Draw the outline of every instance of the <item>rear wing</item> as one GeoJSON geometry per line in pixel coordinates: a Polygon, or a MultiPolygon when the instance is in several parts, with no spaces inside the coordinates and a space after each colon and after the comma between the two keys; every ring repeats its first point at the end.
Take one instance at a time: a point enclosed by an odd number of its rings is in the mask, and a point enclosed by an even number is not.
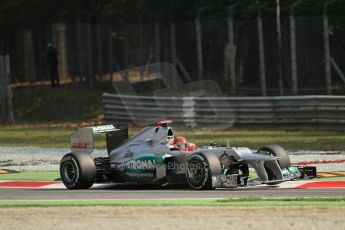
{"type": "Polygon", "coordinates": [[[76,153],[76,152],[83,153],[91,154],[94,148],[94,134],[99,134],[106,133],[106,144],[108,153],[119,146],[124,140],[128,139],[128,129],[127,125],[121,124],[113,124],[111,125],[95,126],[89,127],[85,127],[79,128],[77,133],[71,136],[71,152],[76,153]]]}

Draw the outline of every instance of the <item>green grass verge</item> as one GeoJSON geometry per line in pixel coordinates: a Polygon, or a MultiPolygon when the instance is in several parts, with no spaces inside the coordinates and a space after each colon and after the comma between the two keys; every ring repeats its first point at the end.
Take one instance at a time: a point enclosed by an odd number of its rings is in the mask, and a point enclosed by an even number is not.
{"type": "Polygon", "coordinates": [[[345,206],[345,198],[302,198],[280,199],[268,199],[255,198],[251,199],[222,199],[218,200],[214,199],[171,199],[167,200],[163,199],[145,200],[56,200],[52,201],[48,200],[0,200],[0,208],[15,207],[55,207],[86,206],[148,206],[152,207],[159,206],[226,206],[233,207],[256,206],[260,207],[263,206],[345,206]]]}
{"type": "MultiPolygon", "coordinates": [[[[219,144],[225,144],[228,140],[231,146],[244,146],[255,149],[271,143],[276,143],[281,145],[288,150],[324,150],[329,151],[333,150],[340,151],[345,151],[345,137],[344,133],[340,132],[312,131],[288,131],[266,130],[232,130],[208,132],[200,131],[180,130],[176,129],[176,135],[182,135],[199,146],[206,145],[215,142],[219,144]]],[[[54,127],[29,126],[17,125],[9,126],[0,127],[0,146],[8,147],[23,146],[52,147],[69,148],[70,144],[70,135],[76,132],[78,128],[54,127]]],[[[105,136],[96,134],[95,143],[96,148],[105,148],[105,136]]],[[[129,135],[133,135],[139,130],[139,128],[130,129],[129,135]]]]}
{"type": "Polygon", "coordinates": [[[345,151],[345,136],[343,132],[310,131],[294,131],[272,130],[237,130],[215,131],[210,132],[200,131],[185,131],[179,132],[177,129],[177,134],[182,134],[194,142],[200,145],[207,144],[214,142],[221,144],[229,142],[231,146],[244,146],[255,149],[265,145],[274,143],[282,145],[285,148],[289,150],[324,150],[328,151],[333,150],[345,151]]]}
{"type": "MultiPolygon", "coordinates": [[[[102,94],[106,89],[93,89],[84,85],[78,84],[70,84],[58,88],[42,87],[19,88],[14,90],[14,113],[17,125],[7,126],[4,125],[0,126],[0,146],[14,147],[19,146],[56,147],[63,147],[68,148],[71,133],[76,132],[76,128],[68,128],[72,126],[83,126],[101,122],[102,114],[102,103],[101,105],[102,94]]],[[[255,149],[268,144],[275,143],[279,144],[289,150],[334,150],[345,151],[345,136],[343,132],[311,131],[290,131],[268,130],[243,130],[211,131],[204,131],[200,130],[192,131],[188,129],[182,130],[177,130],[177,135],[185,135],[190,141],[200,145],[207,145],[214,142],[220,144],[224,144],[229,141],[232,146],[246,146],[255,149]]],[[[105,148],[104,137],[97,137],[95,143],[97,148],[105,148]]],[[[130,129],[130,135],[136,134],[139,128],[130,129]]]]}
{"type": "Polygon", "coordinates": [[[53,181],[58,178],[60,177],[59,172],[57,171],[52,171],[50,172],[24,172],[18,173],[4,174],[0,174],[0,180],[22,180],[41,181],[53,181]]]}
{"type": "Polygon", "coordinates": [[[70,135],[76,132],[76,128],[43,128],[33,127],[11,126],[5,126],[7,127],[0,128],[1,132],[0,133],[0,146],[7,147],[23,147],[27,146],[48,147],[69,148],[70,135]]]}
{"type": "Polygon", "coordinates": [[[102,114],[101,101],[103,90],[91,89],[93,88],[78,84],[65,85],[58,88],[51,88],[47,86],[24,88],[16,89],[14,92],[14,98],[13,102],[14,108],[14,113],[16,121],[20,123],[38,124],[45,123],[76,122],[83,122],[96,119],[102,114]]]}

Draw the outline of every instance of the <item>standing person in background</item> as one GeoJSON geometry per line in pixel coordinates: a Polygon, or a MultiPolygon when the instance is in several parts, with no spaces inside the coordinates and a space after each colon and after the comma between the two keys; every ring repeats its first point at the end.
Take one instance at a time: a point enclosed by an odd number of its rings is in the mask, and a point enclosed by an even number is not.
{"type": "Polygon", "coordinates": [[[59,85],[58,65],[58,56],[59,54],[56,48],[55,49],[51,43],[50,42],[47,46],[47,52],[46,56],[47,60],[47,66],[50,74],[51,80],[51,87],[58,87],[59,85]]]}

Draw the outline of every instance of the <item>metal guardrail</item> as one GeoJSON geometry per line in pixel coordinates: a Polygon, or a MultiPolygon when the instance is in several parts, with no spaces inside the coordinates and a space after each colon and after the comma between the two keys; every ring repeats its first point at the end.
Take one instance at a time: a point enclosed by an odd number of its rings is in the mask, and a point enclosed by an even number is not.
{"type": "Polygon", "coordinates": [[[345,130],[345,96],[299,96],[277,97],[168,97],[154,97],[142,96],[120,95],[104,93],[102,102],[104,111],[105,120],[109,122],[130,122],[138,124],[149,124],[161,119],[172,119],[175,123],[182,124],[189,126],[225,124],[229,127],[262,128],[272,128],[295,129],[303,128],[310,129],[341,130],[345,130]]]}

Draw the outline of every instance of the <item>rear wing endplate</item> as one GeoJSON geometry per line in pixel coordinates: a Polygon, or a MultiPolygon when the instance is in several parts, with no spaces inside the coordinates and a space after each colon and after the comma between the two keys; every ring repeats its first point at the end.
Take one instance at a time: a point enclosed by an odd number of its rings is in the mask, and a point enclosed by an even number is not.
{"type": "Polygon", "coordinates": [[[76,152],[80,153],[84,153],[91,154],[94,148],[94,134],[105,133],[106,135],[107,148],[108,152],[117,147],[123,140],[128,138],[128,129],[127,125],[122,125],[124,124],[118,125],[113,124],[111,125],[95,126],[89,127],[85,127],[79,128],[77,133],[71,136],[71,152],[76,153],[76,152]],[[115,134],[118,133],[118,135],[115,134]]]}

